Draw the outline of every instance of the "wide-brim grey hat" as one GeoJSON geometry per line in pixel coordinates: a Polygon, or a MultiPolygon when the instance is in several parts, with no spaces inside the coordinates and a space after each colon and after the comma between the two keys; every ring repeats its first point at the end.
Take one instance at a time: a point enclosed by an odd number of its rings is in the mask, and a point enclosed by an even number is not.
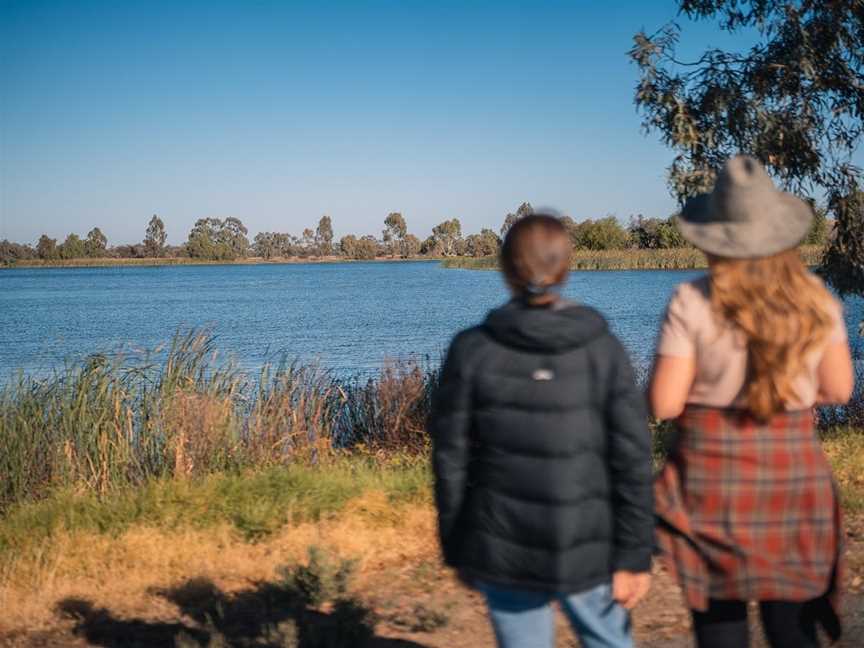
{"type": "Polygon", "coordinates": [[[713,191],[688,200],[677,220],[677,225],[683,237],[705,252],[728,258],[757,258],[773,255],[795,247],[806,238],[813,220],[813,211],[810,205],[794,195],[778,190],[759,161],[749,156],[740,155],[729,159],[718,175],[713,191]]]}

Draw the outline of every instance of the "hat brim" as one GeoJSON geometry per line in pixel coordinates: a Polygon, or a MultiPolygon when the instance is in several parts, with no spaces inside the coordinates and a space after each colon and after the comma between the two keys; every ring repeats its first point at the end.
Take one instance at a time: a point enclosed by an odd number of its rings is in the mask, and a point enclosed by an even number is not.
{"type": "Polygon", "coordinates": [[[757,258],[769,256],[797,247],[807,236],[813,222],[813,210],[807,203],[791,194],[778,191],[775,200],[761,210],[757,218],[745,221],[731,221],[718,214],[711,194],[702,194],[689,200],[676,220],[676,224],[683,237],[698,248],[708,253],[727,258],[757,258]]]}

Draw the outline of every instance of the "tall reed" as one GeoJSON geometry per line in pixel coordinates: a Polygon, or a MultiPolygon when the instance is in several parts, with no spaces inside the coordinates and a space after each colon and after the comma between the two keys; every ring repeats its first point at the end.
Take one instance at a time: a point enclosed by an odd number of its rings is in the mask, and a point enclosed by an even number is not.
{"type": "Polygon", "coordinates": [[[58,487],[101,494],[118,487],[138,485],[157,477],[187,478],[216,472],[282,464],[294,461],[318,461],[338,451],[363,445],[369,449],[415,453],[425,450],[424,427],[433,375],[413,363],[387,363],[378,378],[341,379],[318,367],[282,362],[267,364],[252,378],[217,356],[212,334],[193,331],[178,335],[160,357],[94,356],[43,381],[20,373],[0,393],[0,510],[20,500],[40,498],[58,487]]]}

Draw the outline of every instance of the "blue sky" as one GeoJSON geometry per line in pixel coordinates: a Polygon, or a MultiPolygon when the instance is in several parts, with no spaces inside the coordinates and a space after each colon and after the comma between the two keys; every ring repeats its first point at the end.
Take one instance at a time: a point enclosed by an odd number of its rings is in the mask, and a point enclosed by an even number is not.
{"type": "MultiPolygon", "coordinates": [[[[626,56],[635,31],[656,29],[675,16],[677,3],[667,0],[602,2],[393,2],[183,1],[0,0],[0,238],[33,243],[43,231],[56,238],[100,226],[111,244],[140,241],[150,215],[158,213],[165,221],[171,243],[182,243],[196,218],[236,216],[254,233],[265,230],[298,233],[330,214],[336,233],[380,234],[387,213],[401,210],[413,232],[422,238],[441,220],[458,217],[468,233],[499,224],[521,201],[554,206],[580,220],[612,213],[626,220],[631,214],[667,216],[675,206],[664,182],[671,155],[653,135],[643,136],[632,98],[637,72],[626,56]]],[[[729,37],[706,24],[688,30],[685,45],[725,44],[729,37]]]]}

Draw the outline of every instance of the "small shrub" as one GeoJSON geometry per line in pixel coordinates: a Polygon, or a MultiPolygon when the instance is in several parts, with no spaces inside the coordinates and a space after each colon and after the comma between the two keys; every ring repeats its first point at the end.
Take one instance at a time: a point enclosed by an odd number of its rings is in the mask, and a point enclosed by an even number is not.
{"type": "Polygon", "coordinates": [[[295,593],[303,604],[313,607],[318,607],[327,602],[345,597],[356,567],[356,561],[343,559],[337,562],[327,556],[320,548],[313,546],[308,548],[308,561],[306,565],[298,565],[282,568],[280,572],[283,587],[295,593]]]}
{"type": "Polygon", "coordinates": [[[306,565],[298,565],[280,569],[282,581],[279,586],[296,599],[300,608],[296,611],[298,624],[301,629],[297,641],[306,648],[361,648],[373,637],[377,618],[373,611],[359,600],[348,596],[349,585],[356,568],[356,562],[349,560],[335,560],[315,546],[308,548],[308,561],[306,565]],[[322,614],[308,608],[318,608],[327,603],[332,603],[332,609],[329,614],[322,614]]]}

